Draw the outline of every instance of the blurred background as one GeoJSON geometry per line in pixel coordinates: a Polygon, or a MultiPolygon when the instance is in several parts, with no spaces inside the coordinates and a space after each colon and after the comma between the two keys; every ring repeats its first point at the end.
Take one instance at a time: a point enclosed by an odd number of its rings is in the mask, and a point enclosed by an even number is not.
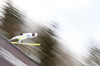
{"type": "Polygon", "coordinates": [[[34,43],[41,43],[41,45],[39,46],[34,46],[16,45],[16,46],[23,50],[26,53],[33,59],[42,66],[100,66],[100,42],[100,3],[99,5],[100,1],[98,0],[0,0],[0,34],[6,37],[8,40],[15,36],[17,36],[22,33],[35,32],[37,32],[39,36],[38,37],[33,39],[23,40],[23,42],[34,43]]]}

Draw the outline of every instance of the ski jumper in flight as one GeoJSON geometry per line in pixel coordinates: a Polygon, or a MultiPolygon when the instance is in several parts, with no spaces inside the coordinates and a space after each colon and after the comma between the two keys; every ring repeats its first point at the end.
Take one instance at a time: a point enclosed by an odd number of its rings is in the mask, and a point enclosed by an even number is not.
{"type": "Polygon", "coordinates": [[[28,38],[34,38],[38,36],[39,35],[35,32],[36,33],[23,33],[18,36],[13,37],[11,40],[12,41],[18,40],[16,41],[19,43],[23,43],[21,41],[28,38]]]}

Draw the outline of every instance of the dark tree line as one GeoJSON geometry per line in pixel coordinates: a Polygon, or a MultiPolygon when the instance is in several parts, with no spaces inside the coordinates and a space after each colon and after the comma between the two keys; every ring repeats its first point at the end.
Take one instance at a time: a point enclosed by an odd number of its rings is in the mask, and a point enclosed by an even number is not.
{"type": "Polygon", "coordinates": [[[23,23],[23,16],[20,12],[19,10],[14,7],[13,6],[11,2],[12,1],[7,1],[6,4],[8,4],[1,9],[3,9],[2,14],[3,12],[3,16],[1,16],[0,22],[1,20],[2,24],[0,27],[4,32],[5,34],[6,32],[5,36],[10,39],[11,38],[16,35],[17,35],[18,32],[21,32],[21,26],[23,23]]]}
{"type": "MultiPolygon", "coordinates": [[[[71,58],[70,54],[65,53],[60,49],[58,48],[59,42],[57,41],[58,37],[55,32],[56,32],[57,26],[55,23],[54,25],[53,25],[49,28],[45,26],[41,26],[37,27],[37,30],[34,30],[38,32],[39,36],[35,39],[32,40],[32,41],[37,43],[41,43],[42,44],[38,47],[37,47],[39,50],[37,54],[38,54],[38,58],[40,61],[40,65],[43,66],[75,66],[73,60],[73,58],[71,58]],[[66,60],[66,63],[63,62],[65,62],[66,60]],[[64,58],[64,61],[63,60],[64,58]]],[[[6,3],[7,5],[2,8],[3,10],[3,12],[2,12],[4,16],[3,17],[2,15],[0,20],[2,24],[0,25],[0,29],[4,32],[4,36],[5,36],[9,39],[17,35],[20,35],[18,34],[24,32],[22,31],[26,32],[23,30],[24,20],[23,21],[24,17],[19,10],[12,5],[11,1],[7,1],[6,3]]],[[[34,50],[33,48],[35,47],[31,46],[25,46],[19,45],[21,46],[17,46],[19,47],[26,52],[29,51],[30,51],[29,55],[30,55],[34,54],[33,50],[34,50]],[[30,48],[31,48],[32,48],[31,51],[30,48]],[[28,49],[26,49],[27,47],[28,49]]],[[[34,21],[33,24],[35,24],[34,21]]],[[[30,27],[29,25],[28,27],[30,27]]],[[[34,29],[33,27],[32,29],[34,29]]],[[[26,31],[27,33],[27,30],[26,31]]]]}

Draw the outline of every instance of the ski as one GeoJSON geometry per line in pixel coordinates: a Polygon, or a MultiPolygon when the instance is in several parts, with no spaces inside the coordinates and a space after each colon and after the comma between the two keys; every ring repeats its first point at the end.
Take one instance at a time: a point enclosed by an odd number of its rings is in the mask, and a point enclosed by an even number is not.
{"type": "Polygon", "coordinates": [[[12,42],[10,43],[17,44],[28,45],[40,45],[40,43],[20,43],[16,42],[12,42]]]}

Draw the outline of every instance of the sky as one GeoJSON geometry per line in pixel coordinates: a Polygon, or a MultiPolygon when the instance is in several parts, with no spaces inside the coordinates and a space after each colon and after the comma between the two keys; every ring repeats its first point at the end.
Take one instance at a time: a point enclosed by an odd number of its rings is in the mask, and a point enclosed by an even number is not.
{"type": "MultiPolygon", "coordinates": [[[[85,49],[89,44],[89,42],[88,41],[90,37],[93,38],[99,42],[100,42],[100,25],[99,27],[100,23],[100,0],[13,0],[13,4],[21,10],[25,15],[26,16],[31,19],[34,20],[39,21],[37,22],[45,23],[51,20],[52,20],[58,23],[60,28],[60,31],[59,29],[58,34],[63,41],[63,44],[68,47],[72,49],[72,51],[76,53],[77,54],[84,54],[82,53],[87,51],[85,49]]],[[[1,1],[3,1],[1,2],[0,3],[3,4],[5,3],[2,3],[4,0],[0,0],[1,1]]]]}

